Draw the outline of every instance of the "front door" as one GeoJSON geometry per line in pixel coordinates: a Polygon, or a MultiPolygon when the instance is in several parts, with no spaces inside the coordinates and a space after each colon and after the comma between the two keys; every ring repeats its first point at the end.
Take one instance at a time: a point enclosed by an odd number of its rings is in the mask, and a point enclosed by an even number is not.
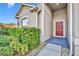
{"type": "Polygon", "coordinates": [[[56,36],[63,36],[64,35],[63,32],[63,21],[58,21],[60,22],[56,22],[56,36]]]}

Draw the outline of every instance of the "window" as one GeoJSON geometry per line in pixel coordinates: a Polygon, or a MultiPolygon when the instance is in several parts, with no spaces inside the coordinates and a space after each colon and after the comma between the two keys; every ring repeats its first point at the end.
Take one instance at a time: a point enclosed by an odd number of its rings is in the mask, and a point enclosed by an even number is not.
{"type": "Polygon", "coordinates": [[[27,26],[29,21],[27,20],[29,19],[24,19],[22,24],[24,28],[25,27],[27,26]]]}

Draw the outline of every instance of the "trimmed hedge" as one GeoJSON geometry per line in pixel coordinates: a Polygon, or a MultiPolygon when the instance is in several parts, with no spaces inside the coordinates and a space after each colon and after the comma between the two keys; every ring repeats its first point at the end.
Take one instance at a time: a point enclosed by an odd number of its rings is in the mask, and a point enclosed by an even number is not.
{"type": "Polygon", "coordinates": [[[29,52],[30,50],[32,50],[38,47],[40,43],[40,30],[38,28],[3,28],[1,29],[3,31],[2,35],[0,36],[0,47],[1,49],[0,49],[0,55],[24,55],[29,52]],[[5,53],[3,53],[4,51],[6,51],[5,53]],[[8,53],[8,52],[11,52],[11,53],[8,53]],[[4,47],[2,48],[2,47],[4,47]],[[7,52],[7,51],[9,51],[7,52]],[[1,52],[2,51],[2,52],[1,52]]]}

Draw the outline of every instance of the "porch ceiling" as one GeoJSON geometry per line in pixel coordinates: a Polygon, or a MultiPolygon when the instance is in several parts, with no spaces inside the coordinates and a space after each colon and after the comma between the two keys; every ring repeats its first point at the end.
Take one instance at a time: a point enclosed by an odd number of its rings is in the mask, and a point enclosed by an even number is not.
{"type": "Polygon", "coordinates": [[[47,3],[48,6],[54,11],[60,9],[67,7],[67,3],[47,3]]]}

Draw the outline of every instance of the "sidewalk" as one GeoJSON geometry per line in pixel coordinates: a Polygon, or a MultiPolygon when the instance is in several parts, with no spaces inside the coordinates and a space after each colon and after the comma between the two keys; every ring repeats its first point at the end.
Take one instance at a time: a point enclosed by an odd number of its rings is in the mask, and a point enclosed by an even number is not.
{"type": "Polygon", "coordinates": [[[61,49],[62,47],[57,45],[48,43],[40,52],[37,56],[61,56],[61,49]]]}
{"type": "Polygon", "coordinates": [[[67,48],[65,48],[59,45],[49,43],[45,44],[47,43],[41,43],[41,45],[37,48],[30,52],[27,56],[69,56],[69,49],[67,48]]]}

